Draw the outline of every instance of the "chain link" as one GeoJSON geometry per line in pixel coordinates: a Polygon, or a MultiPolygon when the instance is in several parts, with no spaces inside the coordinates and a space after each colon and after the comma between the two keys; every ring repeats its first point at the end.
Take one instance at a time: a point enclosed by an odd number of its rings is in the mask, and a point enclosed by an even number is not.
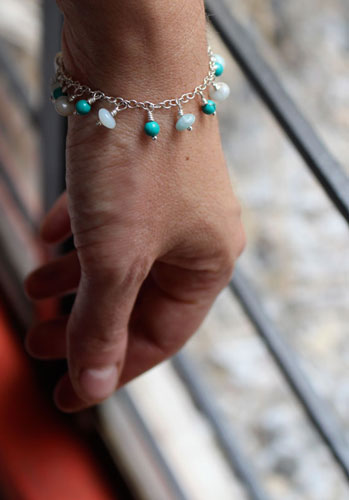
{"type": "Polygon", "coordinates": [[[209,71],[202,83],[191,92],[184,93],[181,97],[177,98],[167,99],[158,103],[153,103],[149,101],[138,101],[134,99],[129,100],[119,97],[108,96],[103,92],[99,90],[93,90],[89,87],[73,80],[71,76],[66,73],[64,67],[62,53],[60,52],[55,56],[56,74],[56,79],[62,86],[66,90],[71,91],[70,99],[73,100],[77,97],[84,95],[89,99],[94,102],[98,100],[104,100],[112,104],[117,108],[118,112],[127,109],[133,109],[140,108],[146,111],[152,111],[156,109],[170,109],[173,107],[179,107],[183,104],[187,103],[203,93],[215,79],[215,57],[210,47],[208,45],[209,65],[209,71]]]}

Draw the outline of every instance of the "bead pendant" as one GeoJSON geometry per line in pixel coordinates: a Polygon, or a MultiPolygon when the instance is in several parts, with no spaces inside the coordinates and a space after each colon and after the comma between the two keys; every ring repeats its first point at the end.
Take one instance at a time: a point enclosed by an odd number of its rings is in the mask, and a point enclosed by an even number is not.
{"type": "Polygon", "coordinates": [[[215,76],[218,77],[222,75],[224,71],[224,67],[219,63],[216,63],[215,66],[215,76]]]}
{"type": "Polygon", "coordinates": [[[84,99],[80,99],[75,105],[75,109],[78,115],[85,115],[89,113],[91,111],[91,107],[90,103],[86,100],[84,99]]]}
{"type": "Polygon", "coordinates": [[[216,104],[214,101],[210,100],[209,100],[202,106],[202,110],[205,114],[210,115],[212,115],[216,113],[216,104]]]}
{"type": "Polygon", "coordinates": [[[60,115],[66,117],[73,114],[75,109],[73,103],[69,101],[68,97],[64,96],[62,96],[55,100],[54,104],[56,112],[60,115]]]}
{"type": "Polygon", "coordinates": [[[157,137],[160,131],[160,125],[154,120],[153,113],[153,108],[148,108],[147,111],[148,116],[148,120],[145,124],[144,129],[146,135],[151,136],[154,141],[157,140],[157,137]]]}
{"type": "Polygon", "coordinates": [[[213,83],[209,90],[209,94],[211,98],[218,102],[221,102],[228,98],[230,94],[230,88],[226,83],[222,82],[213,83]]]}
{"type": "Polygon", "coordinates": [[[160,131],[160,125],[155,121],[149,121],[145,123],[144,129],[145,133],[149,136],[152,137],[153,140],[156,140],[158,135],[160,131]]]}
{"type": "Polygon", "coordinates": [[[63,92],[62,87],[58,86],[60,87],[55,88],[53,91],[52,95],[55,100],[62,96],[67,96],[67,94],[63,92]]]}
{"type": "Polygon", "coordinates": [[[104,108],[100,108],[98,112],[98,116],[99,120],[97,123],[98,125],[102,125],[105,127],[109,129],[114,129],[116,125],[116,121],[114,118],[113,113],[112,113],[108,110],[104,108]]]}
{"type": "Polygon", "coordinates": [[[223,57],[217,54],[214,55],[215,59],[215,76],[218,77],[222,75],[224,71],[225,67],[225,61],[223,57]]]}
{"type": "Polygon", "coordinates": [[[176,123],[176,129],[179,131],[189,130],[190,131],[192,130],[192,126],[195,122],[196,118],[194,114],[182,114],[184,115],[180,116],[176,123]]]}

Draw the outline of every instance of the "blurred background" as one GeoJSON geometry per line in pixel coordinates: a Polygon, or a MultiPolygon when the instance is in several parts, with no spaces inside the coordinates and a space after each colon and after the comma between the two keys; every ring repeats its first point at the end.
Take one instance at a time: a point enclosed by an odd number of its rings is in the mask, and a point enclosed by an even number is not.
{"type": "MultiPolygon", "coordinates": [[[[242,204],[248,245],[237,269],[252,286],[259,305],[282,341],[282,347],[310,394],[310,407],[315,396],[315,412],[325,417],[325,429],[333,429],[333,441],[342,453],[338,464],[282,373],[262,338],[241,304],[228,288],[221,293],[203,325],[175,362],[169,361],[130,384],[125,394],[118,395],[96,410],[93,422],[107,447],[139,498],[186,498],[196,500],[262,498],[289,500],[344,500],[349,498],[348,476],[349,402],[349,234],[346,220],[334,205],[247,79],[214,28],[210,25],[209,38],[214,51],[224,56],[227,65],[222,79],[231,86],[231,97],[218,111],[224,149],[233,185],[242,204]],[[139,422],[128,428],[126,406],[132,404],[141,420],[165,467],[151,479],[156,460],[130,446],[139,422]],[[171,476],[181,491],[164,493],[155,481],[162,474],[171,476]],[[228,454],[224,440],[232,443],[233,452],[228,454]],[[187,365],[195,367],[195,374],[186,374],[187,365]]],[[[53,68],[53,63],[44,59],[46,44],[55,45],[43,29],[49,18],[59,32],[59,12],[47,14],[48,7],[38,0],[1,0],[0,7],[0,222],[1,249],[0,284],[7,299],[28,323],[34,312],[18,290],[21,279],[47,255],[36,238],[36,230],[44,213],[63,187],[64,169],[62,145],[55,135],[57,130],[64,135],[64,120],[56,116],[49,102],[49,89],[44,86],[46,76],[53,68]]],[[[225,0],[226,5],[293,101],[309,122],[330,156],[337,159],[344,173],[349,173],[349,0],[344,0],[225,0]]],[[[214,2],[208,2],[209,17],[214,23],[217,16],[214,2]]],[[[326,160],[321,149],[318,161],[326,160]]]]}

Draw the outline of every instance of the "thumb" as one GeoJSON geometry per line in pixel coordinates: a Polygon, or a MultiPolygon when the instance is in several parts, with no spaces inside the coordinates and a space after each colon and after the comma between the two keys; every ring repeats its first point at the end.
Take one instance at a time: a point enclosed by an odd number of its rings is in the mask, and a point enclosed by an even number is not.
{"type": "Polygon", "coordinates": [[[99,271],[88,275],[82,270],[77,296],[67,326],[67,340],[69,376],[73,387],[77,395],[89,405],[95,404],[109,396],[116,388],[123,367],[128,338],[128,323],[139,289],[149,270],[150,266],[140,259],[135,262],[120,260],[117,265],[113,264],[107,271],[104,264],[99,271]]]}

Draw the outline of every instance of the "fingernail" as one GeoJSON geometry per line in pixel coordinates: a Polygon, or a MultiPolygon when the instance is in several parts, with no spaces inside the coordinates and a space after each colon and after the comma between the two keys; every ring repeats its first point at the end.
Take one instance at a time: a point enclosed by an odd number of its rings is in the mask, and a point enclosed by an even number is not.
{"type": "Polygon", "coordinates": [[[84,396],[89,400],[93,400],[95,401],[105,399],[113,392],[116,390],[118,376],[117,367],[114,365],[103,367],[83,370],[80,376],[80,386],[84,396]]]}

